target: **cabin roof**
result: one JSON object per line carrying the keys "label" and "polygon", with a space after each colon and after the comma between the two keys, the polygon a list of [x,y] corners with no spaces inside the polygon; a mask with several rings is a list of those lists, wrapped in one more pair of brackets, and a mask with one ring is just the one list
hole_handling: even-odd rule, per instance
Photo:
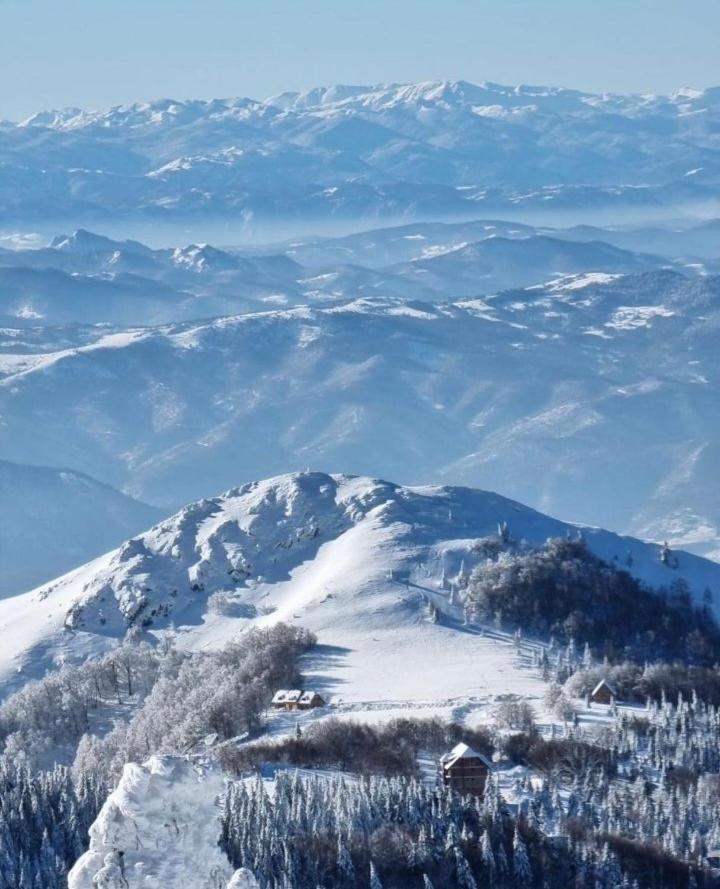
{"label": "cabin roof", "polygon": [[272,702],[276,704],[285,703],[297,703],[300,699],[303,693],[301,690],[294,689],[290,690],[282,689],[277,691],[273,697]]}
{"label": "cabin roof", "polygon": [[606,687],[610,692],[613,696],[617,697],[615,690],[611,684],[604,678],[600,680],[591,693],[591,696],[597,693],[602,687]]}
{"label": "cabin roof", "polygon": [[486,756],[472,748],[465,743],[461,742],[455,746],[452,750],[442,756],[441,761],[443,768],[450,768],[460,760],[465,759],[480,759],[490,770],[493,766]]}
{"label": "cabin roof", "polygon": [[272,702],[274,704],[305,703],[311,703],[316,696],[324,700],[316,690],[308,690],[304,691],[299,689],[282,689],[277,691],[273,697]]}

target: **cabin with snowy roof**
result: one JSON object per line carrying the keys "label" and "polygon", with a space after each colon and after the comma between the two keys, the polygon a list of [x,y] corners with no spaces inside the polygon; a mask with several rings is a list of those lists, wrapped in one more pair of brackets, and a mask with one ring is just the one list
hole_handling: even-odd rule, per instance
{"label": "cabin with snowy roof", "polygon": [[287,711],[306,710],[315,708],[325,706],[326,702],[319,693],[313,690],[297,690],[299,689],[287,690],[283,689],[276,692],[272,700],[273,708]]}
{"label": "cabin with snowy roof", "polygon": [[492,768],[492,764],[485,756],[464,743],[459,743],[449,752],[443,755],[440,760],[440,772],[443,785],[451,788],[462,794],[483,795],[488,775]]}
{"label": "cabin with snowy roof", "polygon": [[326,706],[326,702],[318,692],[310,690],[312,691],[303,691],[298,701],[298,710],[304,710]]}
{"label": "cabin with snowy roof", "polygon": [[590,701],[594,703],[606,704],[609,705],[618,697],[615,690],[603,677],[590,694]]}

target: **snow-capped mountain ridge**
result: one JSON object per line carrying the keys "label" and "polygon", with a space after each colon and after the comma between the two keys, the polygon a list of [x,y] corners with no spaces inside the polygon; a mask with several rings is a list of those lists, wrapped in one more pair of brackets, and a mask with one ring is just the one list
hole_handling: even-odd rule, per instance
{"label": "snow-capped mountain ridge", "polygon": [[487,100],[487,104],[524,105],[529,98],[550,106],[559,99],[579,105],[612,105],[629,110],[646,110],[661,106],[684,106],[707,102],[713,106],[720,96],[720,87],[701,89],[681,87],[664,94],[593,93],[560,86],[520,84],[513,85],[487,81],[476,84],[463,80],[440,80],[410,83],[383,83],[370,86],[344,84],[316,87],[304,92],[289,91],[264,98],[232,97],[206,100],[165,98],[118,105],[105,110],[90,110],[71,107],[41,111],[21,121],[17,126],[75,129],[95,125],[108,126],[123,124],[140,125],[144,122],[157,125],[188,117],[236,115],[240,112],[252,113],[269,108],[284,111],[291,109],[318,110],[360,104],[367,107],[392,107],[399,104],[422,104],[442,101],[448,104],[471,105]]}
{"label": "snow-capped mountain ridge", "polygon": [[166,99],[91,112],[42,112],[17,125],[0,126],[1,209],[7,219],[108,219],[108,207],[123,218],[227,218],[232,220],[412,218],[476,215],[478,206],[499,210],[552,212],[556,208],[594,211],[598,208],[674,209],[717,198],[720,167],[718,142],[719,90],[679,91],[669,96],[597,95],[569,89],[443,81],[363,87],[336,86],[280,95],[264,101],[241,99],[177,101]]}
{"label": "snow-capped mountain ridge", "polygon": [[[298,620],[331,642],[351,634],[370,636],[379,629],[411,634],[429,600],[452,615],[447,582],[481,558],[474,549],[476,539],[497,533],[498,523],[506,522],[514,539],[536,547],[550,537],[582,534],[591,550],[607,561],[619,564],[650,585],[658,587],[682,577],[700,602],[706,588],[720,589],[720,565],[678,551],[676,568],[663,563],[660,547],[598,529],[561,522],[493,493],[464,488],[442,487],[410,488],[371,478],[305,472],[252,483],[212,499],[198,501],[96,561],[30,593],[0,604],[0,626],[8,642],[0,660],[0,678],[7,681],[20,665],[34,675],[60,654],[71,657],[115,643],[132,625],[158,631],[175,625],[193,645],[216,644],[247,626]],[[224,597],[219,616],[210,603],[215,594]]]}

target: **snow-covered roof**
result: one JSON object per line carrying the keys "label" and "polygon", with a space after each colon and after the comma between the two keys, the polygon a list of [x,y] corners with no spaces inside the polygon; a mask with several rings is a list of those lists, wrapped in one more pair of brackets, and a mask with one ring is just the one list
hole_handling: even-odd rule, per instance
{"label": "snow-covered roof", "polygon": [[448,753],[444,754],[441,760],[444,768],[449,768],[461,759],[479,759],[490,769],[492,765],[488,758],[465,743],[460,742]]}
{"label": "snow-covered roof", "polygon": [[613,696],[617,696],[615,690],[611,684],[604,678],[600,680],[591,693],[591,696],[595,694],[604,686],[610,691]]}
{"label": "snow-covered roof", "polygon": [[295,689],[289,690],[283,689],[277,691],[273,697],[272,704],[299,703],[311,703],[315,696],[321,697],[317,691],[313,690],[304,690]]}
{"label": "snow-covered roof", "polygon": [[281,689],[276,692],[271,702],[275,704],[286,703],[297,703],[303,694],[302,690],[289,690]]}

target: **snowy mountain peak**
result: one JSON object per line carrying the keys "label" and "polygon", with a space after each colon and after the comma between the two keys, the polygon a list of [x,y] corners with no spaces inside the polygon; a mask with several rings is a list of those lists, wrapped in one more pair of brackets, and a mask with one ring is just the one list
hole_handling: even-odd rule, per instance
{"label": "snowy mountain peak", "polygon": [[372,633],[375,628],[406,630],[417,622],[426,598],[447,608],[445,579],[483,559],[475,545],[478,539],[496,534],[498,525],[506,522],[513,539],[538,547],[549,538],[583,535],[591,551],[610,563],[616,562],[656,588],[683,577],[700,601],[705,587],[720,589],[720,565],[686,553],[678,553],[672,567],[664,563],[660,547],[598,529],[568,525],[491,492],[458,487],[405,487],[371,478],[306,471],[248,484],[215,498],[197,501],[114,551],[52,583],[0,605],[0,627],[8,641],[0,658],[0,678],[8,679],[18,664],[31,663],[35,671],[44,669],[61,651],[64,656],[106,648],[133,626],[147,629],[182,628],[192,636],[209,632],[212,642],[250,626],[297,620],[316,631]]}
{"label": "snowy mountain peak", "polygon": [[78,229],[70,235],[59,235],[53,238],[49,245],[50,249],[83,253],[91,253],[100,250],[114,250],[117,242],[112,241],[111,239],[84,229]]}
{"label": "snowy mountain peak", "polygon": [[89,257],[96,254],[113,256],[120,251],[127,253],[149,254],[151,251],[144,245],[137,241],[129,240],[117,241],[103,235],[82,228],[76,230],[70,235],[62,234],[53,238],[48,246],[52,250],[76,255]]}

